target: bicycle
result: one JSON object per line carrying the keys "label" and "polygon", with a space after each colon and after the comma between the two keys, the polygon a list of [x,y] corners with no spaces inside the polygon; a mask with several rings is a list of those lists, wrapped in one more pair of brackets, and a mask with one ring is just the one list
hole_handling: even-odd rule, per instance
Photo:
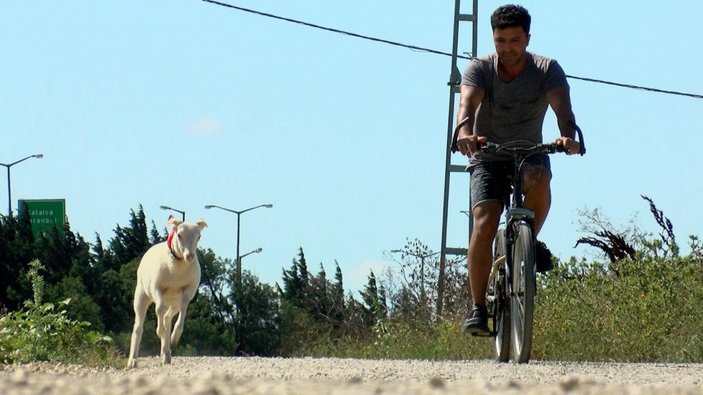
{"label": "bicycle", "polygon": [[[526,159],[532,155],[564,152],[564,147],[555,143],[535,144],[528,146],[512,146],[487,142],[480,147],[483,152],[492,153],[504,152],[512,155],[514,162],[514,174],[512,180],[512,192],[504,200],[505,214],[505,227],[498,230],[494,243],[494,258],[486,292],[486,304],[489,318],[493,324],[489,336],[493,337],[496,357],[499,362],[509,362],[512,342],[513,360],[518,363],[528,363],[531,354],[534,301],[536,290],[536,238],[534,230],[534,213],[523,206],[522,181],[522,168]],[[580,148],[579,154],[584,155],[586,151],[582,131],[575,123],[571,122],[571,126],[577,131]],[[466,118],[456,126],[456,132],[466,123]]]}

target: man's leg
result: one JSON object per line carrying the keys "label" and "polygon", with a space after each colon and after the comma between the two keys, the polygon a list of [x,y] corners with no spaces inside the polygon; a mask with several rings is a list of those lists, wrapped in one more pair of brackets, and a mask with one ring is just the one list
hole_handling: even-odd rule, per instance
{"label": "man's leg", "polygon": [[487,200],[477,204],[472,211],[474,222],[473,229],[469,244],[468,255],[469,280],[473,302],[473,307],[466,317],[462,325],[462,331],[474,334],[488,334],[489,330],[485,296],[488,280],[492,266],[492,245],[497,231],[502,204],[500,200]]}
{"label": "man's leg", "polygon": [[535,236],[539,233],[546,220],[551,204],[551,190],[550,186],[551,176],[551,172],[548,168],[541,166],[526,166],[523,171],[523,190],[525,197],[524,202],[524,206],[534,212],[535,216]]}
{"label": "man's leg", "polygon": [[470,165],[470,201],[472,211],[473,225],[468,247],[467,258],[473,308],[468,313],[462,325],[462,331],[473,334],[484,335],[489,333],[485,295],[492,266],[492,246],[498,227],[504,199],[509,192],[509,175],[513,167],[507,162],[478,162]]}
{"label": "man's leg", "polygon": [[492,265],[492,260],[493,254],[492,247],[493,241],[497,232],[502,204],[499,200],[490,200],[479,203],[472,210],[474,220],[472,233],[469,244],[468,253],[468,259],[469,279],[472,297],[474,304],[485,305],[485,296],[488,279]]}
{"label": "man's leg", "polygon": [[[538,235],[546,220],[551,204],[551,190],[550,186],[551,176],[551,172],[547,167],[539,166],[528,166],[523,171],[523,188],[525,195],[524,205],[533,211],[535,215],[534,219],[535,225],[535,237]],[[536,248],[536,269],[538,273],[543,273],[554,268],[551,252],[543,242],[538,241]]]}

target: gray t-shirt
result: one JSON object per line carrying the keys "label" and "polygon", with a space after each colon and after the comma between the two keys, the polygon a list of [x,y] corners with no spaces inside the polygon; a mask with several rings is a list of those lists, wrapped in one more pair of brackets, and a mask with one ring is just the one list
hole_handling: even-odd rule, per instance
{"label": "gray t-shirt", "polygon": [[[463,74],[462,84],[481,88],[485,90],[485,95],[476,113],[474,128],[474,135],[487,137],[488,141],[500,144],[519,140],[535,143],[542,143],[542,126],[548,105],[546,94],[549,90],[568,85],[564,71],[556,61],[527,51],[527,66],[513,82],[505,83],[500,80],[497,73],[498,57],[496,53],[472,60]],[[491,159],[475,154],[476,159]]]}

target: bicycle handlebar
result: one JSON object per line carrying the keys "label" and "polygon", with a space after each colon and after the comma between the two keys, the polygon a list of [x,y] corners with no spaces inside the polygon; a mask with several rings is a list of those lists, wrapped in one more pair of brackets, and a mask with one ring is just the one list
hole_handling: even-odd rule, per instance
{"label": "bicycle handlebar", "polygon": [[[522,153],[526,154],[545,153],[551,154],[552,153],[565,151],[564,147],[555,143],[539,144],[532,147],[524,148],[512,148],[493,143],[488,142],[480,148],[487,152],[495,152],[498,150],[507,150],[514,153]],[[569,125],[575,129],[578,135],[578,140],[580,148],[578,154],[582,156],[586,153],[586,149],[582,131],[574,121],[569,121]],[[457,147],[456,145],[458,136],[459,129],[465,125],[469,118],[467,117],[459,123],[455,129],[451,148],[452,152],[457,152]]]}
{"label": "bicycle handlebar", "polygon": [[580,148],[578,154],[582,156],[586,154],[586,149],[583,134],[581,130],[576,123],[572,120],[569,120],[569,125],[575,129],[577,131]]}
{"label": "bicycle handlebar", "polygon": [[479,145],[480,150],[486,153],[508,152],[512,154],[517,154],[523,156],[528,156],[536,154],[552,154],[558,152],[565,152],[565,147],[556,143],[537,144],[530,146],[513,147],[501,144],[489,142],[484,142]]}

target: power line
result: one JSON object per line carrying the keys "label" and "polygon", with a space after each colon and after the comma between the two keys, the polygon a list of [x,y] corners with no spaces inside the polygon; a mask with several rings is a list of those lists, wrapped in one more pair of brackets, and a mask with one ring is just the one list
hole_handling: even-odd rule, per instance
{"label": "power line", "polygon": [[[436,50],[414,46],[388,40],[373,37],[327,27],[306,22],[263,12],[249,9],[213,0],[202,0],[202,1],[237,10],[284,21],[302,25],[322,30],[350,36],[363,39],[392,45],[407,48],[413,50],[428,52],[436,54],[451,56],[451,53],[444,52]],[[468,56],[464,58],[470,59]]]}
{"label": "power line", "polygon": [[[263,12],[242,7],[214,0],[202,0],[202,1],[220,6],[279,20],[297,24],[317,29],[362,39],[410,49],[415,51],[419,51],[452,57],[452,53],[402,43],[398,42],[365,35],[319,25],[294,19]],[[683,96],[700,99],[703,99],[703,95],[654,88],[634,85],[615,82],[591,78],[574,76],[566,74],[567,78],[608,85],[659,93]],[[457,55],[458,58],[465,59],[473,59],[469,56]]]}
{"label": "power line", "polygon": [[567,74],[566,76],[569,78],[581,80],[591,82],[616,86],[621,87],[643,90],[652,92],[670,94],[674,95],[685,96],[699,99],[703,99],[703,95],[681,92],[640,86],[627,84],[608,81],[583,77],[572,76]]}

